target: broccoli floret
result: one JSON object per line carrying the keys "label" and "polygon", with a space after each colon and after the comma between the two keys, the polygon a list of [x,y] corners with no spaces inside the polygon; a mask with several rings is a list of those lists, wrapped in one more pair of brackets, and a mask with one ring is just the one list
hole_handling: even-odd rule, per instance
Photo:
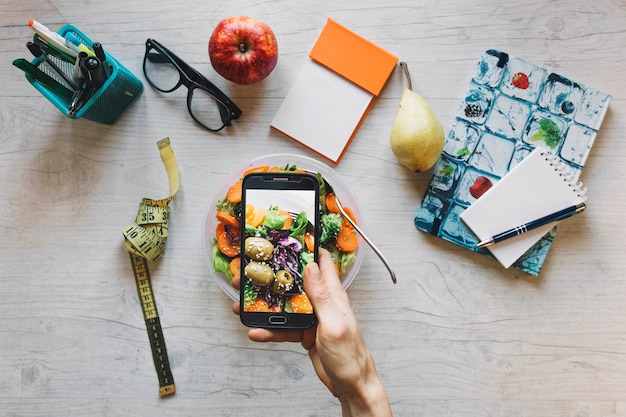
{"label": "broccoli floret", "polygon": [[341,275],[346,273],[348,269],[356,259],[356,251],[344,253],[337,248],[335,244],[332,244],[323,246],[329,251],[332,260],[337,266],[339,270],[339,274]]}
{"label": "broccoli floret", "polygon": [[302,251],[300,254],[300,258],[302,262],[302,266],[304,267],[305,266],[309,263],[314,261],[314,254],[311,252],[306,251]]}
{"label": "broccoli floret", "polygon": [[242,215],[242,208],[243,210],[242,204],[243,203],[239,202],[233,205],[233,213],[236,218],[241,221]]}
{"label": "broccoli floret", "polygon": [[337,213],[326,213],[321,215],[321,222],[322,230],[320,238],[320,244],[324,244],[328,242],[336,240],[338,234],[342,227],[343,219],[341,215]]}
{"label": "broccoli floret", "polygon": [[536,133],[532,135],[531,139],[534,141],[543,140],[547,146],[553,149],[559,144],[560,140],[561,132],[557,124],[553,121],[549,119],[542,119],[539,124],[539,129]]}
{"label": "broccoli floret", "polygon": [[246,307],[250,307],[256,301],[258,294],[253,285],[246,285],[244,288],[244,306]]}

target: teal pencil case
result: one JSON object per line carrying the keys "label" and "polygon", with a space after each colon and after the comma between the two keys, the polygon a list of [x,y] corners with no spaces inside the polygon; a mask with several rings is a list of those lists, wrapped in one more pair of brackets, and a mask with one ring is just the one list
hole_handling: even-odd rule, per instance
{"label": "teal pencil case", "polygon": [[[86,102],[74,112],[68,113],[71,101],[67,96],[59,94],[45,85],[37,81],[31,75],[26,74],[27,80],[49,101],[68,117],[73,119],[82,118],[106,125],[112,125],[121,117],[143,92],[143,84],[113,56],[104,50],[110,73],[102,85],[94,91]],[[48,54],[47,59],[42,56],[35,58],[31,63],[72,92],[75,88],[62,78],[58,72],[50,68],[50,60],[69,78],[73,75],[75,64],[58,56]],[[94,42],[90,39],[77,28],[71,25],[65,25],[57,32],[64,37],[69,33],[80,40],[91,51]]]}

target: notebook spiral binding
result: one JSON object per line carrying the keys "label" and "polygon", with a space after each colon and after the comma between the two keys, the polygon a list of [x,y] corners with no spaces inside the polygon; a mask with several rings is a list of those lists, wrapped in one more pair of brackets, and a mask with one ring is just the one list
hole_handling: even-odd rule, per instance
{"label": "notebook spiral binding", "polygon": [[552,149],[542,147],[540,152],[555,169],[563,179],[578,196],[586,200],[586,195],[587,189],[582,182],[576,179],[576,171],[575,171],[564,163]]}

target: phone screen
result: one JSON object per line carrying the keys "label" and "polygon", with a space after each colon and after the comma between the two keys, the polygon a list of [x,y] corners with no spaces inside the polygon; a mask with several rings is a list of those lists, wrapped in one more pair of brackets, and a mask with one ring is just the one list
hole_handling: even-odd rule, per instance
{"label": "phone screen", "polygon": [[316,177],[308,174],[288,173],[260,174],[256,173],[244,177],[242,189],[242,221],[241,264],[241,318],[243,323],[252,327],[306,328],[311,326],[315,320],[312,307],[304,289],[304,268],[310,261],[317,261],[318,247],[317,231],[319,227],[319,184]]}

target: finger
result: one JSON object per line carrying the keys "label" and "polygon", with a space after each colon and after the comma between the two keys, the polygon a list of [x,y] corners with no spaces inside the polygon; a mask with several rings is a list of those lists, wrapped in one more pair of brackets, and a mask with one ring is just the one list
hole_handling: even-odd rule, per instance
{"label": "finger", "polygon": [[269,329],[255,328],[248,331],[248,337],[252,340],[258,342],[301,342],[303,337],[303,330],[278,330],[274,331]]}
{"label": "finger", "polygon": [[322,278],[333,294],[337,293],[341,293],[345,292],[343,288],[340,280],[337,274],[337,270],[331,255],[326,249],[321,248],[319,252],[320,254],[319,263],[319,267],[322,274]]}
{"label": "finger", "polygon": [[241,289],[240,288],[240,277],[237,275],[233,277],[231,281],[231,286],[237,290]]}
{"label": "finger", "polygon": [[[321,320],[325,317],[336,317],[340,311],[336,304],[332,293],[325,280],[320,267],[315,263],[313,262],[306,265],[304,273],[304,288],[319,319]],[[320,262],[323,262],[323,258],[320,258]]]}
{"label": "finger", "polygon": [[[231,285],[237,290],[241,289],[240,288],[240,278],[238,275],[233,277],[231,281]],[[232,309],[235,314],[239,315],[240,311],[240,302],[236,302],[232,304]]]}

